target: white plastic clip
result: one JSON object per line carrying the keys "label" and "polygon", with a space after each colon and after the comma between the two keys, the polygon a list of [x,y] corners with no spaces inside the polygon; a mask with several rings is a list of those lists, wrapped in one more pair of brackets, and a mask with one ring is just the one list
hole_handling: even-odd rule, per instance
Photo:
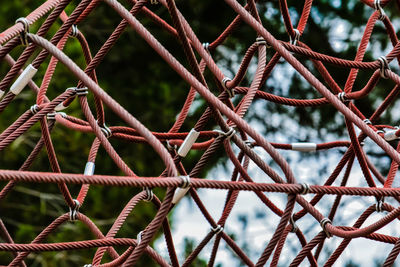
{"label": "white plastic clip", "polygon": [[190,187],[190,177],[188,176],[180,176],[180,177],[182,180],[182,186],[176,190],[173,197],[172,204],[177,204],[186,194],[189,191]]}
{"label": "white plastic clip", "polygon": [[320,222],[320,224],[327,237],[328,238],[332,237],[332,235],[328,230],[327,232],[326,225],[327,223],[332,224],[331,220],[327,218],[323,218]]}
{"label": "white plastic clip", "polygon": [[293,143],[291,144],[292,148],[292,150],[296,151],[307,152],[315,152],[317,148],[317,144],[315,143],[308,142],[305,142],[301,143]]}
{"label": "white plastic clip", "polygon": [[381,6],[380,0],[375,0],[374,2],[374,6],[375,10],[379,12],[380,13],[379,20],[383,21],[385,19],[385,15],[386,16],[384,11],[382,7]]}
{"label": "white plastic clip", "polygon": [[39,106],[36,104],[35,104],[31,106],[30,109],[31,112],[34,116],[39,110]]}
{"label": "white plastic clip", "polygon": [[198,132],[193,128],[186,137],[184,141],[180,147],[179,148],[178,152],[177,152],[179,156],[183,157],[182,158],[186,156],[197,139],[199,137],[200,133],[201,132]]}
{"label": "white plastic clip", "polygon": [[92,264],[86,264],[82,267],[92,267]]}
{"label": "white plastic clip", "polygon": [[90,176],[94,174],[95,168],[95,163],[89,161],[89,162],[86,163],[84,171],[84,175]]}
{"label": "white plastic clip", "polygon": [[390,70],[389,64],[385,56],[382,56],[378,58],[378,59],[380,63],[380,74],[382,78],[387,79],[388,77],[387,73],[385,72],[388,70]]}
{"label": "white plastic clip", "polygon": [[74,199],[73,198],[73,203],[74,201],[75,205],[72,209],[70,206],[69,210],[70,208],[70,221],[75,221],[78,213],[78,211],[80,207],[80,202],[78,200]]}
{"label": "white plastic clip", "polygon": [[5,93],[5,91],[1,90],[0,91],[0,100],[1,100]]}
{"label": "white plastic clip", "polygon": [[231,79],[227,77],[224,77],[221,82],[222,85],[224,90],[227,91],[229,98],[231,98],[235,96],[235,94],[232,87],[232,89],[230,89],[228,88],[226,83],[229,81],[231,81]]}
{"label": "white plastic clip", "polygon": [[29,64],[22,73],[12,85],[10,89],[10,93],[11,91],[14,95],[18,95],[25,87],[28,83],[33,77],[36,73],[37,71],[38,70],[31,65],[33,64]]}
{"label": "white plastic clip", "polygon": [[390,131],[386,131],[384,134],[384,139],[387,141],[391,141],[399,138],[396,134],[397,130],[388,130]]}
{"label": "white plastic clip", "polygon": [[66,105],[65,107],[63,102],[62,102],[56,106],[54,110],[57,111],[61,111],[67,108]]}

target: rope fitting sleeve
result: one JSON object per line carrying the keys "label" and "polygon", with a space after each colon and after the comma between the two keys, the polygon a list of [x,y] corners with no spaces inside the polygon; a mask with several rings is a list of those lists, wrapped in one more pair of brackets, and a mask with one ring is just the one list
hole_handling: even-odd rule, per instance
{"label": "rope fitting sleeve", "polygon": [[317,148],[317,144],[315,143],[307,142],[303,142],[305,143],[293,143],[291,144],[292,148],[292,150],[296,151],[307,152],[315,152]]}
{"label": "rope fitting sleeve", "polygon": [[11,91],[14,95],[18,95],[25,87],[34,76],[37,72],[37,69],[31,64],[29,64],[17,79],[12,85],[10,89],[10,93]]}
{"label": "rope fitting sleeve", "polygon": [[186,156],[197,139],[199,137],[200,133],[201,132],[198,132],[193,128],[186,137],[184,141],[180,147],[179,148],[178,152],[177,152],[179,156],[183,157],[182,158]]}
{"label": "rope fitting sleeve", "polygon": [[89,162],[86,163],[84,171],[84,175],[90,176],[94,174],[95,168],[95,163],[89,161]]}
{"label": "rope fitting sleeve", "polygon": [[399,138],[396,134],[397,130],[388,130],[390,131],[386,131],[384,134],[384,139],[387,141],[391,141]]}
{"label": "rope fitting sleeve", "polygon": [[190,187],[190,177],[188,176],[180,176],[180,177],[182,180],[182,186],[176,190],[173,197],[172,204],[177,204],[186,194],[189,191]]}

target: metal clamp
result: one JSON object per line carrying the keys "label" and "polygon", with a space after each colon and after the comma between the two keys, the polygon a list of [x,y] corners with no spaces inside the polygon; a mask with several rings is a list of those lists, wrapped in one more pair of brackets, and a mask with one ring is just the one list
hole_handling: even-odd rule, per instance
{"label": "metal clamp", "polygon": [[229,139],[234,135],[236,134],[236,130],[232,127],[229,127],[229,130],[226,132],[224,132],[220,130],[212,130],[215,132],[219,133],[219,134],[224,136],[228,139]]}
{"label": "metal clamp", "polygon": [[368,119],[365,119],[362,121],[368,125],[371,125],[373,123]]}
{"label": "metal clamp", "polygon": [[72,24],[70,36],[76,38],[78,37],[79,33],[79,32],[78,28],[76,24],[74,24],[73,26]]}
{"label": "metal clamp", "polygon": [[71,207],[69,208],[70,212],[69,214],[70,218],[70,221],[75,221],[77,219],[77,215],[81,204],[80,203],[78,200],[74,199],[73,198],[73,203],[74,201],[75,205],[72,209]]}
{"label": "metal clamp", "polygon": [[264,45],[268,48],[272,47],[271,46],[267,44],[266,40],[261,36],[260,36],[256,38],[256,43],[258,46],[263,45]]}
{"label": "metal clamp", "polygon": [[36,104],[35,104],[31,106],[30,109],[31,112],[34,116],[39,110],[39,106]]}
{"label": "metal clamp", "polygon": [[327,237],[328,238],[332,237],[332,235],[328,230],[327,232],[326,225],[327,223],[332,224],[331,220],[327,218],[323,218],[320,222],[320,224]]}
{"label": "metal clamp", "polygon": [[149,202],[153,200],[154,196],[154,194],[152,190],[148,187],[144,187],[143,189],[146,193],[146,198],[144,200]]}
{"label": "metal clamp", "polygon": [[384,20],[386,15],[381,5],[380,0],[375,0],[374,2],[374,6],[375,10],[379,12],[380,14],[379,18],[378,19],[382,21]]}
{"label": "metal clamp", "polygon": [[142,239],[143,231],[140,231],[137,235],[137,245],[139,245],[141,243]]}
{"label": "metal clamp", "polygon": [[299,30],[298,29],[294,29],[294,33],[295,33],[294,39],[292,39],[292,38],[289,34],[290,40],[290,44],[295,45],[296,45],[300,38],[300,34],[301,35]]}
{"label": "metal clamp", "polygon": [[[88,94],[88,89],[87,87],[84,87],[80,88],[75,88],[75,91],[78,96],[84,96]],[[69,87],[67,90],[70,89]]]}
{"label": "metal clamp", "polygon": [[29,45],[28,36],[27,34],[29,33],[29,22],[25,17],[21,17],[16,20],[15,23],[21,23],[23,26],[23,30],[20,34],[20,38],[21,42],[22,45],[27,46]]}
{"label": "metal clamp", "polygon": [[300,184],[302,188],[302,192],[301,190],[300,194],[305,195],[309,193],[310,191],[310,187],[307,183],[303,183],[301,184]]}
{"label": "metal clamp", "polygon": [[110,138],[112,136],[112,132],[110,128],[104,123],[101,127],[99,124],[101,130],[106,137],[106,138]]}
{"label": "metal clamp", "polygon": [[206,42],[204,43],[202,43],[203,48],[208,52],[210,52],[209,49],[210,43]]}
{"label": "metal clamp", "polygon": [[289,221],[292,227],[291,232],[294,233],[298,231],[298,226],[296,224],[294,220],[293,213],[290,217]]}
{"label": "metal clamp", "polygon": [[384,56],[379,57],[378,59],[380,63],[380,74],[382,78],[386,79],[388,78],[388,74],[385,72],[388,70],[390,70],[389,64],[387,58]]}
{"label": "metal clamp", "polygon": [[383,212],[384,197],[379,197],[381,198],[377,199],[377,201],[375,205],[376,211],[379,212]]}
{"label": "metal clamp", "polygon": [[254,148],[255,147],[255,143],[253,141],[249,140],[245,140],[244,143],[250,148]]}
{"label": "metal clamp", "polygon": [[229,81],[231,81],[231,79],[227,77],[224,77],[221,82],[222,85],[224,90],[227,91],[229,98],[233,98],[235,95],[234,90],[233,92],[233,88],[229,89],[226,84]]}
{"label": "metal clamp", "polygon": [[47,117],[47,120],[55,120],[56,118],[55,119],[56,113],[57,112],[50,112],[52,113],[48,113],[46,117]]}
{"label": "metal clamp", "polygon": [[215,234],[216,235],[217,235],[222,232],[223,232],[224,228],[220,225],[218,225],[214,228],[211,228],[211,229]]}
{"label": "metal clamp", "polygon": [[172,152],[176,150],[178,147],[177,145],[173,145],[173,147],[170,143],[169,140],[166,140],[166,146],[168,150],[168,151]]}
{"label": "metal clamp", "polygon": [[345,92],[340,92],[337,96],[340,101],[346,104],[347,103],[351,100],[347,99],[346,94]]}

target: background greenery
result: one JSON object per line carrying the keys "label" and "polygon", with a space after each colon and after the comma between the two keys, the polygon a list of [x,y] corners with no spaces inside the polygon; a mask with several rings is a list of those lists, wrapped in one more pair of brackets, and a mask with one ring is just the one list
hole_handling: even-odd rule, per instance
{"label": "background greenery", "polygon": [[[171,128],[188,92],[188,86],[132,29],[128,28],[97,70],[100,86],[132,114],[151,130],[163,132]],[[301,40],[318,52],[349,59],[354,58],[362,30],[372,11],[359,1],[319,0],[314,3],[306,30]],[[0,205],[0,217],[4,222],[17,243],[28,243],[51,221],[68,210],[55,185],[49,185],[20,183]],[[343,120],[333,107],[327,106],[316,108],[297,108],[280,106],[272,103],[261,103],[262,113],[259,108],[249,111],[247,118],[263,127],[264,134],[269,138],[274,138],[291,123],[297,125],[298,129],[287,131],[287,142],[307,140],[311,138],[325,140],[327,133],[334,137],[345,136]],[[223,1],[213,1],[177,0],[177,4],[202,42],[212,42],[236,15]],[[139,189],[129,188],[97,187],[90,188],[87,201],[81,211],[95,222],[103,232],[107,231],[125,204]],[[63,172],[82,173],[94,135],[72,131],[60,125],[56,125],[52,137],[60,164]],[[139,175],[147,176],[158,175],[163,171],[163,164],[149,146],[112,140],[112,144],[128,165]],[[102,2],[97,9],[78,27],[84,33],[94,54],[106,40],[121,19],[114,11]],[[257,36],[249,26],[243,25],[212,55],[219,65],[232,76],[245,51]],[[288,65],[281,61],[280,66],[284,71],[286,84],[274,73],[262,89],[275,94],[301,98],[319,97],[317,93],[298,75],[293,73]],[[0,153],[0,169],[18,169],[41,136],[38,123]],[[31,254],[27,260],[28,266],[77,266],[89,263],[95,249],[72,252]],[[27,15],[43,1],[36,0],[21,0],[17,1],[3,1],[0,5],[0,32],[12,26],[16,18]],[[289,40],[282,22],[277,0],[260,2],[258,6],[265,27],[278,39]],[[133,237],[149,223],[155,212],[151,204],[139,204],[127,220],[117,236]],[[2,131],[35,102],[35,97],[29,89],[25,89],[11,105],[1,114],[0,128]],[[138,18],[180,62],[187,66],[180,43],[139,13]],[[89,239],[94,238],[80,222],[65,224],[45,241],[54,242]],[[65,67],[59,65],[47,94],[51,99],[69,87],[77,84],[77,79],[71,75]],[[373,35],[373,41],[365,56],[365,60],[373,60],[390,46],[382,24],[378,23]],[[371,114],[378,101],[382,99],[388,90],[374,90],[370,95],[356,102],[364,114]],[[96,162],[96,173],[122,175],[104,151],[100,149]],[[78,41],[70,38],[64,51],[84,69],[84,62]],[[182,130],[189,130],[205,108],[205,102],[198,98],[196,110],[192,111]],[[30,170],[34,171],[51,171],[44,149]],[[298,20],[304,1],[288,1],[294,26]],[[349,70],[328,66],[339,85],[343,87]],[[106,121],[108,125],[123,125],[122,121],[106,108]],[[361,71],[355,84],[355,88],[362,88],[372,71]],[[398,21],[398,9],[393,3],[384,9],[394,22]],[[167,10],[163,6],[148,6],[171,24]],[[65,112],[83,118],[78,104],[76,100]],[[333,34],[338,21],[346,24],[344,31],[340,36]],[[192,166],[199,157],[199,153],[193,153],[185,162],[185,166]],[[391,124],[396,119],[387,111],[380,122]],[[49,59],[40,68],[35,80],[39,85]],[[0,264],[7,264],[12,257],[7,253],[0,253]],[[3,77],[10,67],[3,61],[0,65],[0,73]],[[216,87],[210,73],[206,71],[210,87],[216,93]],[[195,244],[188,239],[185,246],[186,256]],[[320,164],[317,175],[325,175],[328,167]],[[61,24],[59,20],[52,28],[47,37],[51,37]],[[305,58],[297,57],[315,73],[313,66]],[[71,12],[79,1],[74,0],[67,8],[67,13]],[[379,88],[391,88],[390,82],[380,81]],[[377,151],[375,162],[388,161]],[[32,33],[36,31],[43,19],[31,26]],[[11,52],[16,59],[23,49],[19,48]],[[252,74],[251,70],[242,84],[247,86]],[[151,266],[144,257],[138,266]],[[206,266],[204,260],[195,261],[194,266]],[[276,123],[271,114],[279,114],[280,120]],[[385,173],[388,165],[380,163],[381,170]],[[72,193],[76,194],[78,187],[70,186]],[[301,164],[303,158],[290,164]],[[129,1],[123,1],[124,6],[130,7]],[[274,51],[269,50],[267,56],[272,57]],[[223,164],[225,160],[221,159],[215,162]],[[340,49],[334,47],[335,42],[340,45]],[[203,175],[213,167],[209,165]],[[355,266],[351,261],[348,266]]]}

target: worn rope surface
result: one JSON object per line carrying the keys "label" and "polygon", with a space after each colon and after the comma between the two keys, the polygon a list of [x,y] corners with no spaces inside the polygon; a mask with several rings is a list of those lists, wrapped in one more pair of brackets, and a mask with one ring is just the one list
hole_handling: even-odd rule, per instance
{"label": "worn rope surface", "polygon": [[[19,182],[42,183],[56,183],[70,211],[59,216],[29,244],[15,244],[5,224],[0,220],[0,235],[5,243],[0,243],[0,251],[13,253],[14,259],[8,266],[26,266],[24,260],[30,253],[97,248],[91,266],[133,266],[144,252],[161,266],[189,266],[207,244],[213,242],[209,266],[213,266],[222,241],[248,266],[263,266],[270,260],[271,266],[277,266],[287,239],[297,239],[301,244],[292,260],[291,266],[296,266],[307,260],[312,267],[322,263],[329,267],[337,261],[352,239],[361,238],[393,244],[393,250],[388,253],[384,266],[392,266],[400,251],[399,238],[377,232],[400,217],[400,208],[384,203],[384,197],[400,201],[400,189],[392,188],[400,161],[400,155],[393,145],[400,135],[400,129],[394,125],[377,125],[380,115],[395,102],[400,90],[400,76],[390,70],[390,63],[400,56],[400,45],[389,17],[383,11],[390,0],[361,0],[372,10],[354,60],[337,58],[311,50],[301,39],[312,7],[312,0],[306,0],[296,29],[292,24],[287,0],[279,0],[280,10],[289,40],[278,40],[262,25],[255,0],[248,0],[244,7],[234,0],[224,0],[238,15],[213,42],[202,44],[174,0],[132,0],[129,11],[115,0],[82,0],[68,17],[64,11],[70,0],[48,0],[31,13],[0,34],[0,58],[11,66],[0,82],[0,113],[11,106],[18,93],[17,85],[28,85],[37,96],[36,102],[0,134],[0,150],[4,149],[39,121],[42,135],[20,170],[0,170],[0,180],[9,182],[0,191],[1,202]],[[132,27],[190,87],[177,119],[168,132],[151,131],[131,114],[100,87],[97,80],[96,69],[127,27]],[[305,107],[333,106],[344,116],[348,133],[348,140],[329,140],[325,143],[301,143],[291,144],[270,142],[243,119],[256,98],[282,105]],[[280,219],[269,241],[264,245],[255,262],[224,230],[240,191],[251,191]],[[179,262],[167,216],[185,194],[190,196],[210,225],[211,230],[183,262]],[[136,195],[124,206],[108,233],[103,234],[90,219],[80,212],[91,185],[144,188],[142,192]],[[50,134],[58,123],[76,131],[95,134],[84,174],[62,174]],[[321,178],[319,185],[306,184],[298,178],[279,150],[290,150],[304,152],[333,149],[340,147],[347,149],[331,175]],[[276,95],[260,90],[281,58],[289,63],[322,97],[315,99],[295,99]],[[134,143],[143,143],[156,152],[165,165],[165,171],[157,177],[138,177],[108,140],[116,138]],[[93,57],[88,43],[78,26],[99,4],[107,5],[120,15],[123,20]],[[214,60],[213,53],[238,28],[245,24],[254,29],[254,42],[248,48],[234,77],[227,77]],[[151,201],[157,209],[152,221],[136,238],[114,238],[136,205],[142,201]],[[135,17],[140,12],[149,17],[160,27],[178,39],[187,59],[189,70],[179,62]],[[376,204],[366,207],[354,225],[336,225],[334,219],[335,214],[342,209],[340,197],[345,195],[376,198]],[[46,237],[68,221],[81,220],[98,239],[46,244]],[[383,23],[393,47],[390,53],[371,62],[363,60],[375,23]],[[352,101],[365,97],[376,88],[379,79],[390,79],[395,84],[371,116],[364,115]],[[231,178],[200,177],[203,169],[221,146],[234,167]],[[52,100],[47,95],[57,63],[63,64],[80,82]],[[198,188],[223,190],[220,194],[226,194],[225,206],[219,218],[212,217],[197,193]],[[362,145],[365,139],[370,139],[383,150],[391,161],[389,174],[384,175],[372,164]],[[93,175],[97,152],[101,145],[125,176]],[[84,71],[62,52],[68,38],[78,38],[87,63]],[[204,98],[208,106],[189,133],[181,130],[196,96]],[[319,233],[307,240],[296,222],[305,216],[314,219],[321,227]],[[53,172],[30,172],[29,168],[44,147]],[[164,232],[169,258],[164,258],[149,245],[159,228]],[[326,262],[319,262],[318,257],[327,239],[332,237],[343,240]],[[354,162],[360,162],[364,187],[346,187]],[[328,64],[337,68],[346,68],[350,73],[344,87],[340,87],[326,67]],[[191,149],[204,151],[194,168],[189,171],[183,160]],[[265,183],[256,183],[247,170],[251,161],[268,176]],[[372,70],[373,74],[363,88],[355,88],[354,83],[359,70]],[[337,196],[327,214],[314,206],[327,194]],[[108,126],[104,106],[121,118],[127,126]],[[319,80],[294,56],[300,55],[312,61],[324,83]],[[256,60],[257,66],[249,87],[242,86],[241,82],[249,68],[252,59]],[[47,68],[40,87],[34,83],[36,77],[25,75],[31,69]],[[84,119],[68,115],[67,107],[74,101],[79,101]],[[276,163],[280,170],[273,169],[254,151],[254,147],[264,150]],[[171,25],[151,11],[156,5],[168,11],[172,21]],[[269,192],[287,194],[285,207],[269,199]],[[59,18],[63,24],[50,40],[45,39],[46,33]],[[21,45],[27,46],[16,61],[8,54]],[[41,18],[46,18],[36,33],[29,33],[29,27]],[[368,225],[362,225],[374,212],[387,212]],[[161,199],[150,190],[157,187],[167,188],[165,196]],[[68,184],[82,185],[79,194],[75,196],[70,193]],[[95,115],[89,109],[88,94],[94,94]],[[207,123],[211,118],[217,122],[219,130],[208,129]],[[207,67],[215,80],[207,80],[203,74]],[[113,259],[108,264],[102,261],[105,252]],[[120,246],[128,247],[120,256],[115,249]],[[302,210],[294,214],[294,205],[300,205]],[[28,77],[24,83],[15,80],[19,77]],[[274,55],[267,59],[267,50],[274,51]],[[41,51],[34,59],[30,58],[36,50]],[[49,55],[51,59],[48,65],[42,64]],[[341,182],[338,177],[343,170],[344,176]],[[308,194],[314,194],[312,199],[304,198]],[[340,186],[331,186],[337,181]],[[357,135],[355,127],[361,130]]]}

